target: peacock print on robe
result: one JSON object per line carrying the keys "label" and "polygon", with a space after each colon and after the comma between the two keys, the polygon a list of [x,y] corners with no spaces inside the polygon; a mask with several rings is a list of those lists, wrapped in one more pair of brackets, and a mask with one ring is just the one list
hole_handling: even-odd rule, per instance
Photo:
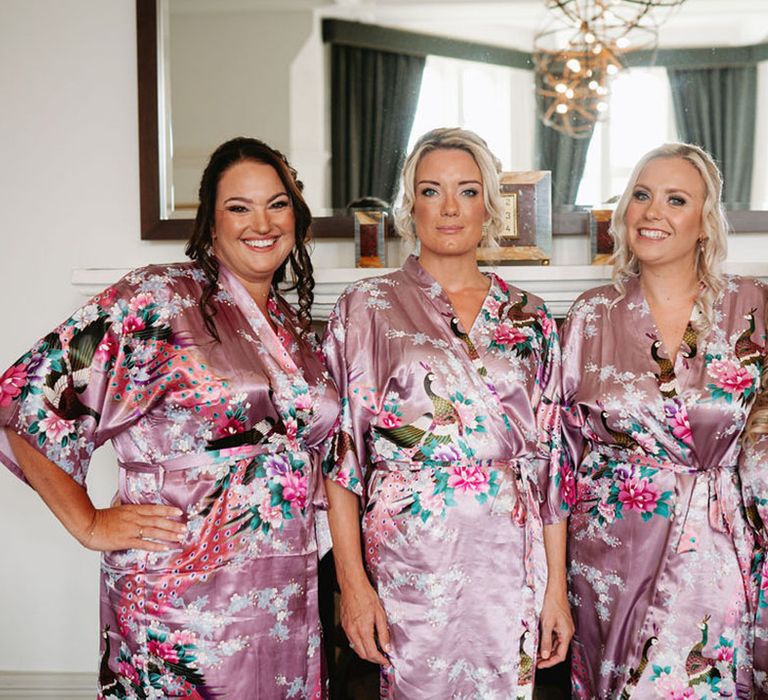
{"label": "peacock print on robe", "polygon": [[576,632],[573,644],[572,681],[576,699],[675,699],[750,698],[754,586],[749,573],[755,534],[746,519],[738,468],[744,424],[758,387],[767,338],[763,322],[768,290],[756,281],[730,277],[715,307],[714,328],[703,338],[689,324],[674,358],[665,351],[637,278],[629,279],[623,299],[611,285],[589,291],[573,305],[563,329],[563,425],[575,474],[576,498],[569,524],[569,574]]}
{"label": "peacock print on robe", "polygon": [[[325,697],[316,579],[317,559],[315,508],[322,503],[321,452],[338,415],[338,397],[315,345],[299,333],[294,312],[281,300],[272,296],[267,303],[276,332],[232,273],[221,265],[214,309],[220,344],[206,332],[199,306],[205,276],[194,263],[139,269],[91,300],[26,354],[0,378],[0,425],[9,427],[83,485],[93,449],[111,439],[119,462],[119,503],[172,505],[182,510],[189,531],[179,546],[161,554],[138,550],[108,552],[102,556],[100,697],[139,700],[168,697],[262,699]],[[0,432],[0,459],[23,479],[5,435]]]}
{"label": "peacock print on robe", "polygon": [[740,472],[747,516],[755,531],[756,544],[752,567],[752,578],[755,585],[755,604],[754,615],[755,619],[753,659],[756,700],[768,700],[768,434],[763,434],[753,441],[746,440],[740,463]]}
{"label": "peacock print on robe", "polygon": [[568,511],[561,482],[560,441],[556,393],[560,380],[557,328],[542,302],[490,274],[490,289],[471,329],[463,329],[442,287],[411,257],[400,271],[354,284],[343,294],[330,318],[324,343],[326,359],[342,396],[342,420],[327,468],[329,477],[362,497],[365,561],[387,614],[392,643],[391,666],[382,672],[381,696],[388,698],[531,698],[538,641],[538,619],[547,573],[541,526],[564,519]]}

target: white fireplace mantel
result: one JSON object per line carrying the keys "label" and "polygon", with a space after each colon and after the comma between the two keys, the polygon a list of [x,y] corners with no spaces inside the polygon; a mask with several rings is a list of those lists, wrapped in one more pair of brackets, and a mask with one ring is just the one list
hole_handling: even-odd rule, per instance
{"label": "white fireplace mantel", "polygon": [[[505,280],[543,298],[554,316],[564,316],[571,305],[580,294],[589,289],[610,282],[611,267],[603,265],[558,265],[554,266],[511,266],[482,268],[493,271]],[[315,270],[315,302],[312,316],[319,320],[326,320],[338,297],[346,286],[359,280],[391,272],[393,269],[349,268],[320,268]],[[72,276],[72,284],[86,297],[96,294],[126,274],[130,270],[115,268],[74,269]],[[725,270],[729,273],[756,277],[768,283],[768,262],[745,263],[726,263]]]}

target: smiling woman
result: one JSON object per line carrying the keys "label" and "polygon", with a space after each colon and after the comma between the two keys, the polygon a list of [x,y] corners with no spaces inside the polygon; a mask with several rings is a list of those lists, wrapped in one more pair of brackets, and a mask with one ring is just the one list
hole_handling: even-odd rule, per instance
{"label": "smiling woman", "polygon": [[576,629],[573,645],[572,680],[574,698],[675,697],[752,696],[752,531],[746,520],[739,475],[742,431],[757,390],[765,357],[767,288],[755,280],[724,275],[719,266],[725,256],[727,230],[721,202],[722,180],[712,157],[695,146],[669,143],[646,154],[636,166],[613,217],[613,235],[617,245],[613,284],[588,291],[574,303],[563,328],[563,421],[578,497],[569,523],[569,562]]}
{"label": "smiling woman", "polygon": [[[304,244],[311,217],[295,173],[281,154],[257,139],[237,138],[216,148],[203,174],[198,215],[187,250],[193,262],[138,268],[98,295],[25,353],[0,379],[0,460],[17,476],[31,485],[81,545],[102,552],[99,697],[138,700],[150,697],[323,698],[326,694],[317,595],[317,553],[315,509],[321,502],[319,457],[338,412],[338,399],[309,329],[312,279]],[[96,509],[83,486],[93,450],[109,439],[115,448],[120,471],[118,492],[108,508]],[[302,279],[298,314],[282,296],[287,271]]]}
{"label": "smiling woman", "polygon": [[216,197],[216,215],[212,234],[214,255],[233,271],[262,309],[266,313],[266,300],[272,285],[272,274],[287,258],[295,243],[295,218],[291,201],[278,174],[271,165],[247,160],[232,165],[221,176]]}

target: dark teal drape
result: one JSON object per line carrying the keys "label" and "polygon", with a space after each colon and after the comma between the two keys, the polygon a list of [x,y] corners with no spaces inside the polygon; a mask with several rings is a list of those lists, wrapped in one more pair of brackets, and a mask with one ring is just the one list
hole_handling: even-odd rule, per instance
{"label": "dark teal drape", "polygon": [[535,139],[536,149],[536,169],[541,170],[548,170],[552,172],[552,206],[571,205],[575,203],[576,198],[586,163],[587,153],[591,142],[592,132],[587,138],[576,139],[545,125],[541,120],[537,118]]}
{"label": "dark teal drape", "polygon": [[748,206],[750,202],[754,154],[756,111],[757,67],[753,65],[694,69],[668,69],[679,140],[698,145],[710,153],[721,168],[724,181],[724,202],[730,207]]}
{"label": "dark teal drape", "polygon": [[[537,170],[551,170],[552,192],[552,206],[573,205],[575,201],[586,163],[587,154],[594,130],[594,123],[583,138],[575,139],[544,124],[539,116],[536,121],[535,142],[535,157]],[[541,77],[538,73],[535,75],[537,90],[537,110],[539,115],[543,114],[546,108],[543,97],[538,93],[544,86]],[[580,126],[585,126],[584,120],[574,115]]]}
{"label": "dark teal drape", "polygon": [[368,196],[378,197],[391,204],[396,194],[399,172],[404,158],[417,104],[426,57],[387,52],[333,44],[331,56],[332,204],[333,208],[345,208],[351,200]]}

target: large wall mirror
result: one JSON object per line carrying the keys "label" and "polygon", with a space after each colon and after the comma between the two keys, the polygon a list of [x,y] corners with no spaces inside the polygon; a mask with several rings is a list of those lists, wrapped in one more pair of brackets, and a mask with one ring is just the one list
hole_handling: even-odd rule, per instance
{"label": "large wall mirror", "polygon": [[[546,19],[545,0],[509,0],[505,3],[481,3],[455,0],[408,2],[396,0],[137,0],[142,238],[186,238],[196,209],[196,189],[205,160],[216,145],[235,135],[255,135],[286,152],[304,180],[310,207],[319,216],[315,236],[349,235],[343,224],[331,218],[330,54],[322,36],[322,19],[350,20],[530,52],[534,36]],[[535,169],[534,138],[536,123],[532,72],[521,67],[486,66],[449,57],[428,55],[422,83],[423,104],[414,117],[414,130],[430,128],[438,120],[463,120],[487,139],[509,170]],[[644,73],[638,68],[625,72],[635,77],[616,89],[630,96],[595,133],[577,204],[594,205],[617,191],[635,154],[626,144],[639,148],[676,135],[669,103],[660,108],[657,97],[667,89],[665,69],[659,66]],[[758,71],[756,152],[768,152],[768,28],[768,4],[761,0],[689,0],[660,30],[660,47],[723,46],[760,48]],[[755,159],[751,197],[730,215],[736,230],[768,231],[768,187],[764,157]],[[492,133],[491,118],[504,125],[498,136]]]}

